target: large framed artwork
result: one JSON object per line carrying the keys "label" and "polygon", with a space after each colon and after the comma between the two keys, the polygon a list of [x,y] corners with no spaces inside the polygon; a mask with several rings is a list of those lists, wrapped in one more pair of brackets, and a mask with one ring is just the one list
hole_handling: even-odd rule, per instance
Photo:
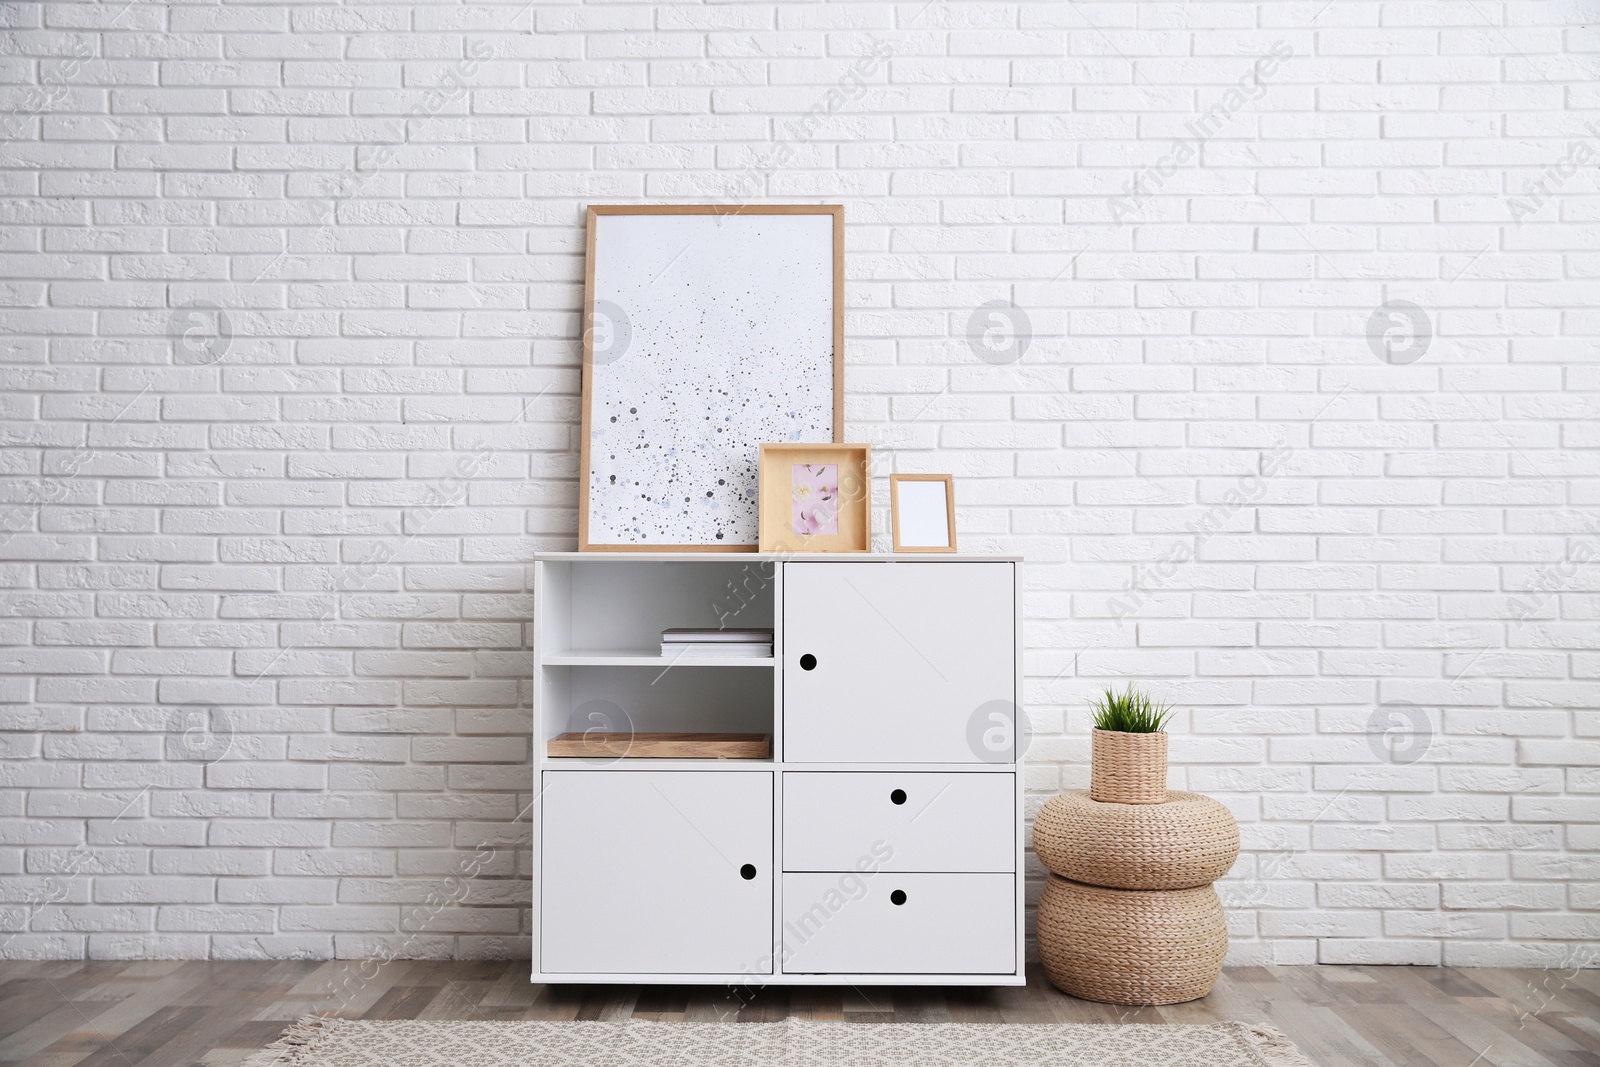
{"label": "large framed artwork", "polygon": [[592,206],[588,209],[580,461],[579,546],[584,551],[755,551],[759,532],[758,449],[763,442],[824,443],[843,439],[843,208],[835,205]]}

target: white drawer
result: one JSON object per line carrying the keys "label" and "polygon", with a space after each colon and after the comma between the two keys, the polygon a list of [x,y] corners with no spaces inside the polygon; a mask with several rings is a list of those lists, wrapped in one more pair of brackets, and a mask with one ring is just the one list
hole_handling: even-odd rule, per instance
{"label": "white drawer", "polygon": [[869,974],[1011,974],[1017,970],[1014,874],[900,874],[884,872],[875,874],[787,873],[782,876],[782,968],[785,973]]}
{"label": "white drawer", "polygon": [[851,772],[790,772],[783,774],[783,870],[799,872],[815,871],[1014,872],[1017,853],[1015,775],[1001,772]]}

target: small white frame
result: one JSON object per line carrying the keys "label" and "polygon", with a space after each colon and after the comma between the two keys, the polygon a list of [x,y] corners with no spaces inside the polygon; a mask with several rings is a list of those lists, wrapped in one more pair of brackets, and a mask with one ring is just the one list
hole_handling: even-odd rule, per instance
{"label": "small white frame", "polygon": [[953,480],[950,474],[893,474],[890,478],[893,551],[897,553],[955,553],[957,549]]}

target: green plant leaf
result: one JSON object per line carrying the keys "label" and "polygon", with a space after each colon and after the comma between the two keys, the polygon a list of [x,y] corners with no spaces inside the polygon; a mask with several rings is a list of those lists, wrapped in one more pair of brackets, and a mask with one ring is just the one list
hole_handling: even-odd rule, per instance
{"label": "green plant leaf", "polygon": [[1161,731],[1174,713],[1172,704],[1155,702],[1148,694],[1138,690],[1130,683],[1121,694],[1107,687],[1101,696],[1092,699],[1090,705],[1094,715],[1094,727],[1101,730],[1134,733],[1152,733]]}

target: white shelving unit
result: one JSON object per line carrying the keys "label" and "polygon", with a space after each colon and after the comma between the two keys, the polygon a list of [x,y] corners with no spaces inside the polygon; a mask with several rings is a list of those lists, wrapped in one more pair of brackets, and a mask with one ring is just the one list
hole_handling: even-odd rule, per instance
{"label": "white shelving unit", "polygon": [[[533,982],[1014,985],[1023,983],[1022,770],[1019,751],[1021,641],[1016,558],[964,556],[778,556],[749,553],[554,553],[535,560],[533,876],[535,887]],[[550,738],[584,732],[767,734],[773,739],[768,759],[551,758]],[[660,630],[682,626],[773,627],[774,657],[661,656]]]}

